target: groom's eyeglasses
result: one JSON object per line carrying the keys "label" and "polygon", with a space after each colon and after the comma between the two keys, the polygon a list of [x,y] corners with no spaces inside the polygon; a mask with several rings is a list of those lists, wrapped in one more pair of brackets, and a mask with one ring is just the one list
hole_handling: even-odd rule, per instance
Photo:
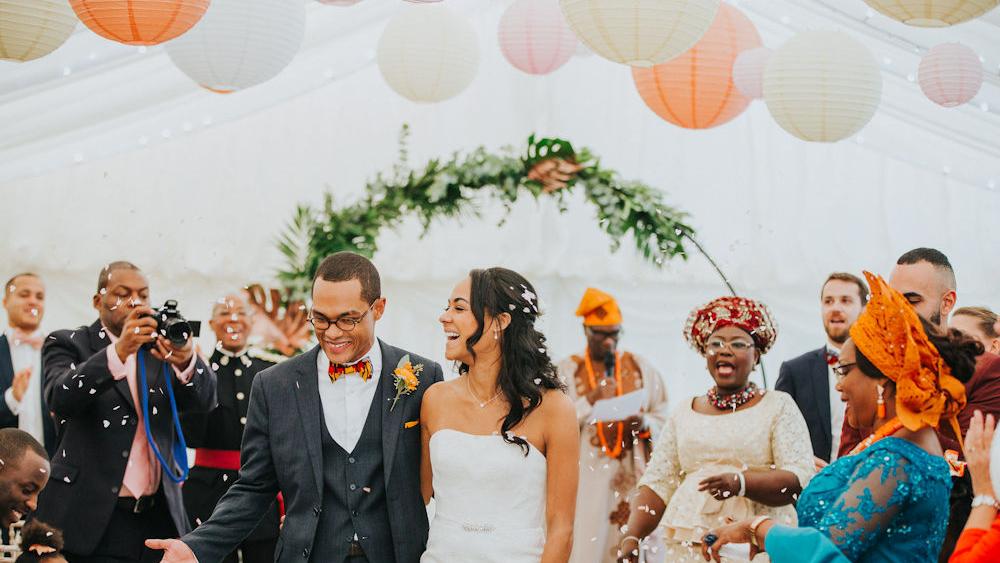
{"label": "groom's eyeglasses", "polygon": [[375,300],[361,316],[356,318],[352,317],[340,317],[333,321],[321,316],[317,317],[314,312],[308,320],[317,332],[321,333],[329,329],[330,326],[334,324],[341,330],[345,332],[350,332],[354,330],[358,324],[360,324],[372,309],[377,300]]}

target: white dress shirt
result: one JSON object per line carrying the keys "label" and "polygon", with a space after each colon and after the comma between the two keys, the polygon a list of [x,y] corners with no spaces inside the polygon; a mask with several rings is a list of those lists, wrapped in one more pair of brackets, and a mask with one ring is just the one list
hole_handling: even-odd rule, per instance
{"label": "white dress shirt", "polygon": [[[832,366],[828,362],[827,367],[829,382],[829,393],[831,420],[831,430],[832,436],[831,455],[830,460],[831,462],[837,459],[846,409],[845,405],[841,400],[840,392],[836,390],[836,385],[838,380]],[[827,343],[826,348],[827,353],[833,353],[839,355],[840,351]]]}
{"label": "white dress shirt", "polygon": [[44,422],[41,404],[41,351],[26,343],[16,343],[13,331],[6,331],[15,375],[29,366],[32,370],[28,385],[20,402],[15,399],[12,386],[4,392],[4,399],[8,407],[14,415],[18,416],[18,428],[30,434],[40,442],[44,444]]}
{"label": "white dress shirt", "polygon": [[382,366],[382,355],[377,338],[373,346],[360,360],[368,358],[372,365],[372,374],[366,383],[357,373],[350,373],[338,378],[336,382],[331,381],[328,373],[330,362],[323,350],[319,350],[317,362],[318,387],[326,426],[332,438],[348,453],[352,452],[358,443],[370,410],[379,383]]}

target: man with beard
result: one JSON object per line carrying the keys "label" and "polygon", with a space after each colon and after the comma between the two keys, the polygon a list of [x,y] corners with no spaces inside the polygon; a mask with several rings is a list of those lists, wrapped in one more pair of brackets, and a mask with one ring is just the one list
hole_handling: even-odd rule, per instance
{"label": "man with beard", "polygon": [[[252,383],[259,372],[274,365],[281,359],[249,347],[248,340],[253,320],[253,312],[243,298],[237,295],[229,295],[214,304],[210,325],[218,340],[215,351],[209,360],[217,378],[218,405],[209,413],[194,413],[182,416],[182,424],[188,447],[195,448],[195,463],[183,488],[185,507],[194,528],[209,519],[219,500],[237,480],[240,464],[240,447],[246,425]],[[223,563],[269,563],[273,561],[279,528],[279,512],[276,504],[268,508],[261,521],[247,539],[240,543],[239,549],[226,556]]]}
{"label": "man with beard", "polygon": [[[903,294],[919,315],[943,331],[949,330],[948,321],[957,301],[957,285],[954,270],[946,255],[934,248],[917,248],[901,255],[890,276],[889,285]],[[976,370],[972,378],[965,383],[967,404],[957,416],[962,435],[967,432],[973,413],[978,410],[985,416],[989,414],[1000,419],[1000,356],[985,352],[978,357]],[[972,493],[971,482],[966,471],[964,476],[954,478],[949,523],[940,561],[947,561],[971,509]],[[869,434],[871,430],[854,430],[845,424],[840,446],[842,456]],[[962,456],[957,437],[949,425],[941,425],[938,435],[943,450],[951,450],[955,456]]]}
{"label": "man with beard", "polygon": [[844,406],[836,389],[836,377],[832,368],[836,365],[841,347],[849,336],[849,331],[867,302],[868,288],[862,279],[849,273],[837,272],[829,275],[821,289],[821,304],[822,318],[827,341],[824,346],[782,363],[775,388],[792,396],[806,420],[817,468],[821,468],[836,459],[844,417]]}
{"label": "man with beard", "polygon": [[48,482],[50,471],[49,459],[43,446],[29,434],[21,430],[13,428],[2,428],[0,432],[0,523],[5,529],[31,513],[36,509],[39,494]]}

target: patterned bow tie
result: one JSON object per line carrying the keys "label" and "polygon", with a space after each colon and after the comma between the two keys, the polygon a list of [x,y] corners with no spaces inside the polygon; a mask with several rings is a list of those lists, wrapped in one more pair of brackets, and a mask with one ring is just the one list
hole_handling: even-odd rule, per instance
{"label": "patterned bow tie", "polygon": [[839,353],[828,349],[826,351],[826,361],[829,366],[836,366],[839,362]]}
{"label": "patterned bow tie", "polygon": [[44,340],[40,332],[30,333],[31,334],[18,330],[14,330],[13,341],[15,345],[25,344],[29,345],[36,350],[38,350],[42,347]]}
{"label": "patterned bow tie", "polygon": [[373,367],[371,361],[367,358],[365,358],[353,364],[335,364],[331,363],[329,367],[328,374],[332,382],[335,382],[342,377],[348,374],[356,373],[361,377],[363,381],[367,382],[372,375]]}

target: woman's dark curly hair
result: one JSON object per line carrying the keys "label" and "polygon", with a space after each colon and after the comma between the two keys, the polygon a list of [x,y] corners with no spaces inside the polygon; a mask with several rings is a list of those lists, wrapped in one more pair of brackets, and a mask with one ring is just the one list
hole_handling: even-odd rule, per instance
{"label": "woman's dark curly hair", "polygon": [[[21,542],[20,546],[22,553],[14,563],[34,563],[63,557],[60,552],[63,548],[64,544],[62,532],[47,524],[38,520],[32,520],[24,525],[21,531]],[[54,551],[40,554],[35,551],[30,550],[31,546],[37,546],[51,547]]]}
{"label": "woman's dark curly hair", "polygon": [[[478,323],[477,331],[467,339],[466,347],[472,356],[477,357],[473,347],[484,335],[485,315],[496,317],[504,313],[510,314],[511,321],[507,328],[499,333],[500,355],[500,368],[498,384],[511,408],[502,421],[501,432],[504,441],[520,446],[528,456],[529,446],[525,439],[514,435],[510,432],[541,404],[543,394],[546,389],[565,390],[565,385],[559,380],[557,369],[548,355],[544,335],[535,328],[535,321],[539,316],[538,301],[534,288],[523,276],[509,269],[494,267],[492,268],[471,270],[471,310]],[[463,364],[458,368],[461,374],[467,374],[470,366]]]}

